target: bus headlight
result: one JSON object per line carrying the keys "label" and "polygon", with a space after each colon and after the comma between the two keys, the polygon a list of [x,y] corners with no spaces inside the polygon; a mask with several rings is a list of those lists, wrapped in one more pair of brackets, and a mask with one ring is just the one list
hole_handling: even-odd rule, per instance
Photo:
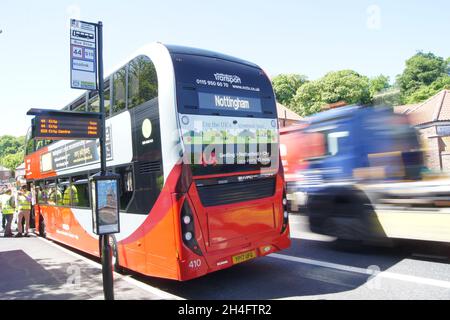
{"label": "bus headlight", "polygon": [[187,232],[186,234],[185,232],[185,238],[188,242],[189,241],[192,239],[192,233],[191,232]]}

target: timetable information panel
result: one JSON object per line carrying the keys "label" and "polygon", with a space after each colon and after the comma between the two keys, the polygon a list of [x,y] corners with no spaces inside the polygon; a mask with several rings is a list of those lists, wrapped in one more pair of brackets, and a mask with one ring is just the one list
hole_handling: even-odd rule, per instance
{"label": "timetable information panel", "polygon": [[66,117],[36,116],[34,120],[34,139],[43,139],[60,140],[65,139],[69,140],[74,139],[96,139],[100,137],[100,120],[97,118],[68,116]]}

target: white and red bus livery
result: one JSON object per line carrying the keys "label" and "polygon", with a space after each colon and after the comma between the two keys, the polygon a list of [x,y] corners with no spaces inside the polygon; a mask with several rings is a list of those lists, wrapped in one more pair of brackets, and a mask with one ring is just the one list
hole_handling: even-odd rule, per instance
{"label": "white and red bus livery", "polygon": [[[106,137],[107,169],[120,175],[120,232],[113,237],[115,268],[126,268],[146,275],[181,280],[187,280],[286,248],[290,245],[283,172],[279,164],[278,145],[278,127],[274,93],[267,75],[255,64],[228,56],[204,50],[155,43],[144,48],[127,63],[105,79]],[[65,141],[48,141],[27,139],[26,178],[38,188],[38,203],[36,213],[36,230],[48,238],[94,255],[99,256],[98,239],[92,231],[91,198],[88,177],[99,171],[99,140]],[[88,112],[99,110],[98,92],[87,92],[64,108],[64,110]]]}

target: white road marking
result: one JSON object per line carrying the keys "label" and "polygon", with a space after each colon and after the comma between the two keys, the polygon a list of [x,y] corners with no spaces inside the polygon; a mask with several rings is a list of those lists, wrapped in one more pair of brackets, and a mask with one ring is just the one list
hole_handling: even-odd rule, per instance
{"label": "white road marking", "polygon": [[[134,279],[129,276],[122,275],[114,271],[114,279],[122,279],[127,282],[142,289],[163,299],[176,300],[185,300],[184,298],[171,294],[157,288],[144,283]],[[41,240],[54,247],[78,259],[80,259],[92,266],[98,269],[102,269],[101,264],[87,258],[65,248],[47,239],[41,237],[37,237],[37,239]]]}
{"label": "white road marking", "polygon": [[373,270],[345,265],[327,262],[318,260],[297,257],[274,253],[267,256],[288,261],[312,265],[334,269],[344,271],[357,273],[377,277],[388,278],[402,281],[411,282],[419,284],[429,285],[443,288],[450,289],[450,281],[439,280],[395,273],[384,271],[374,274],[373,275]]}

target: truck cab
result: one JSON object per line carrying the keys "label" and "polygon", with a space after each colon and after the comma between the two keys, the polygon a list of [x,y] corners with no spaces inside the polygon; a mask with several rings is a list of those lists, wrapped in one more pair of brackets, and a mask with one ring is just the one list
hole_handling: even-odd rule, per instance
{"label": "truck cab", "polygon": [[[423,157],[415,130],[410,126],[406,117],[392,113],[391,109],[356,106],[348,106],[322,112],[305,119],[306,123],[301,133],[304,137],[304,143],[297,144],[297,148],[319,150],[313,156],[303,159],[304,167],[298,172],[301,178],[295,186],[304,194],[304,209],[309,217],[311,231],[346,239],[356,239],[365,238],[369,235],[379,236],[382,231],[373,215],[377,194],[365,191],[371,185],[420,180],[423,167]],[[317,143],[321,143],[321,148],[317,148]]]}

